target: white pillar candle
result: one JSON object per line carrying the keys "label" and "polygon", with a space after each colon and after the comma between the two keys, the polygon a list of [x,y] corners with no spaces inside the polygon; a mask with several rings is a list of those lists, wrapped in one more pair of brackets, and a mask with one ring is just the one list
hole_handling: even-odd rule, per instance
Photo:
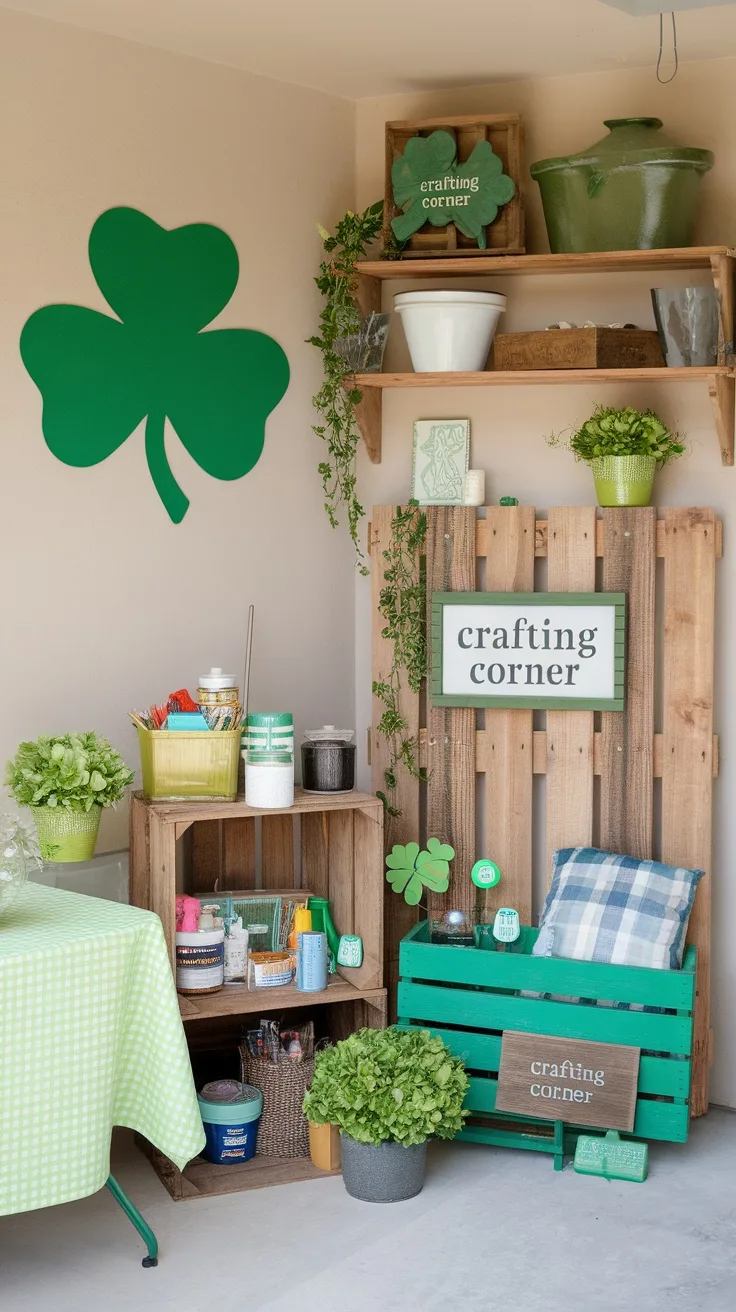
{"label": "white pillar candle", "polygon": [[465,476],[464,489],[464,505],[469,506],[482,506],[485,501],[485,470],[468,470]]}

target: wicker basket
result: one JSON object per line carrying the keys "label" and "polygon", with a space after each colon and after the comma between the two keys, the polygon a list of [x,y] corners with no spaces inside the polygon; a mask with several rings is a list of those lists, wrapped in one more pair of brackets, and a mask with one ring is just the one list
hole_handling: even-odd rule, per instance
{"label": "wicker basket", "polygon": [[263,1092],[263,1108],[260,1121],[257,1144],[257,1155],[288,1158],[309,1156],[309,1134],[308,1123],[302,1111],[302,1105],[305,1093],[312,1080],[314,1068],[314,1058],[309,1058],[299,1062],[289,1060],[275,1063],[251,1056],[244,1043],[240,1047],[242,1082],[253,1085]]}

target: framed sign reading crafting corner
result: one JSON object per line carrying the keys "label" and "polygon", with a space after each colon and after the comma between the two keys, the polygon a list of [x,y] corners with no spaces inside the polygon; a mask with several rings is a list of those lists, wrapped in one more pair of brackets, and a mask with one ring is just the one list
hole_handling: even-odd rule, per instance
{"label": "framed sign reading crafting corner", "polygon": [[488,707],[620,711],[624,709],[626,618],[626,596],[621,593],[447,593],[433,593],[431,633],[431,698],[433,706],[459,707]]}

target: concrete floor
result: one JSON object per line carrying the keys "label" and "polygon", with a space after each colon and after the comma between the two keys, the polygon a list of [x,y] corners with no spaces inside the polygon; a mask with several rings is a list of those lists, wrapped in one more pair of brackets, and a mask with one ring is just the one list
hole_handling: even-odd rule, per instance
{"label": "concrete floor", "polygon": [[551,1160],[541,1155],[457,1144],[434,1147],[425,1191],[407,1203],[381,1207],[350,1200],[339,1177],[175,1205],[124,1131],[115,1137],[113,1171],[158,1234],[162,1254],[158,1269],[142,1269],[142,1243],[106,1192],[62,1207],[0,1219],[0,1307],[17,1312],[129,1312],[140,1307],[152,1312],[384,1312],[419,1310],[562,1312],[732,1312],[736,1307],[736,1114],[717,1110],[694,1124],[688,1146],[651,1146],[648,1183],[637,1185],[553,1172]]}

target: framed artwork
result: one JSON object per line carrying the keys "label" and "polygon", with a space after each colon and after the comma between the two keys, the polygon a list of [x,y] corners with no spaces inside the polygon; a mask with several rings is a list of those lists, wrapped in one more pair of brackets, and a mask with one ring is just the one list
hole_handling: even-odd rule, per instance
{"label": "framed artwork", "polygon": [[468,419],[415,420],[413,432],[412,495],[421,505],[463,505],[464,484],[469,465],[470,423]]}

